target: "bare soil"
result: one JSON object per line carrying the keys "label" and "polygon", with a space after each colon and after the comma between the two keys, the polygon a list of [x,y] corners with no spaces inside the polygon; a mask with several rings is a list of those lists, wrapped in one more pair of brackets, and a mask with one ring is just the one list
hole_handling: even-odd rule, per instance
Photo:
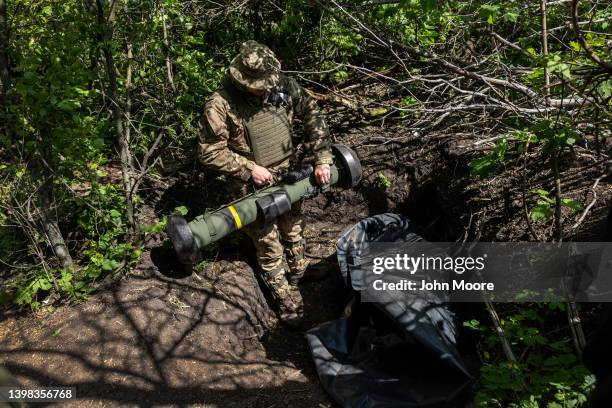
{"label": "bare soil", "polygon": [[[79,399],[73,406],[235,406],[254,407],[287,406],[310,407],[328,403],[318,384],[302,333],[285,330],[280,326],[259,287],[252,269],[241,257],[227,258],[221,254],[204,272],[176,278],[172,269],[159,270],[172,264],[172,253],[162,246],[144,253],[142,261],[134,273],[115,282],[82,303],[47,309],[26,317],[8,316],[0,324],[0,340],[1,360],[22,386],[76,386]],[[330,289],[322,282],[302,288],[309,305],[317,304],[312,297],[322,291],[328,298]],[[310,324],[317,319],[311,315],[330,315],[325,311],[307,308]]]}

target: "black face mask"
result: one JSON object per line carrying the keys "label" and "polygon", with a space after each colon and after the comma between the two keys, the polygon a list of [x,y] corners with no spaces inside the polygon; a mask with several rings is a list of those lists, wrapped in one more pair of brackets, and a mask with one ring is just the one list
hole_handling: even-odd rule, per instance
{"label": "black face mask", "polygon": [[283,91],[273,90],[270,94],[268,98],[268,102],[278,108],[279,107],[284,107],[288,106],[289,102],[289,95]]}

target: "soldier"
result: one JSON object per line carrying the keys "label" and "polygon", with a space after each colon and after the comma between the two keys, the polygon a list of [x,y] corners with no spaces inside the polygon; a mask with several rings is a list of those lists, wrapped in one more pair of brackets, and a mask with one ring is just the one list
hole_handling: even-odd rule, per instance
{"label": "soldier", "polygon": [[[321,186],[330,182],[330,166],[333,162],[328,128],[315,102],[295,80],[280,73],[281,64],[269,48],[252,40],[242,44],[240,52],[231,62],[221,86],[212,95],[206,104],[200,121],[199,140],[199,158],[204,165],[228,176],[230,189],[235,199],[250,193],[257,188],[273,183],[276,177],[287,169],[295,154],[292,136],[292,122],[295,116],[302,120],[314,158],[314,176]],[[302,299],[297,287],[308,265],[308,261],[305,257],[304,224],[300,216],[300,206],[296,203],[290,213],[280,217],[273,223],[251,225],[245,229],[255,244],[257,257],[263,280],[269,288],[276,305],[280,319],[287,324],[295,326],[299,324],[302,312]]]}

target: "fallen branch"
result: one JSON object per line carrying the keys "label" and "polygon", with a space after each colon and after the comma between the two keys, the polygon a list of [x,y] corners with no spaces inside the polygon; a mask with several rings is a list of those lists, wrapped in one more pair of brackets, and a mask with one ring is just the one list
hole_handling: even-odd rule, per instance
{"label": "fallen branch", "polygon": [[596,179],[594,184],[591,189],[593,192],[593,198],[592,200],[587,206],[578,220],[572,227],[572,229],[576,229],[583,221],[586,217],[589,212],[595,204],[597,200],[597,194],[596,189],[600,181],[604,176],[605,178],[605,174]]}

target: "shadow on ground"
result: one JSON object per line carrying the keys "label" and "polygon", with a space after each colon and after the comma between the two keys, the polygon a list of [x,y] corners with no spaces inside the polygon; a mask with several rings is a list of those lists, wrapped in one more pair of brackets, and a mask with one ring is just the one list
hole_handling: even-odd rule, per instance
{"label": "shadow on ground", "polygon": [[292,333],[278,327],[276,319],[259,288],[249,265],[243,261],[222,254],[199,274],[185,274],[180,265],[174,264],[166,248],[160,247],[144,254],[143,261],[134,274],[121,280],[113,287],[97,294],[84,303],[21,319],[7,318],[0,327],[0,359],[22,386],[75,386],[79,400],[74,406],[127,405],[148,407],[161,405],[257,407],[282,406],[310,407],[329,403],[318,383],[301,333]]}

